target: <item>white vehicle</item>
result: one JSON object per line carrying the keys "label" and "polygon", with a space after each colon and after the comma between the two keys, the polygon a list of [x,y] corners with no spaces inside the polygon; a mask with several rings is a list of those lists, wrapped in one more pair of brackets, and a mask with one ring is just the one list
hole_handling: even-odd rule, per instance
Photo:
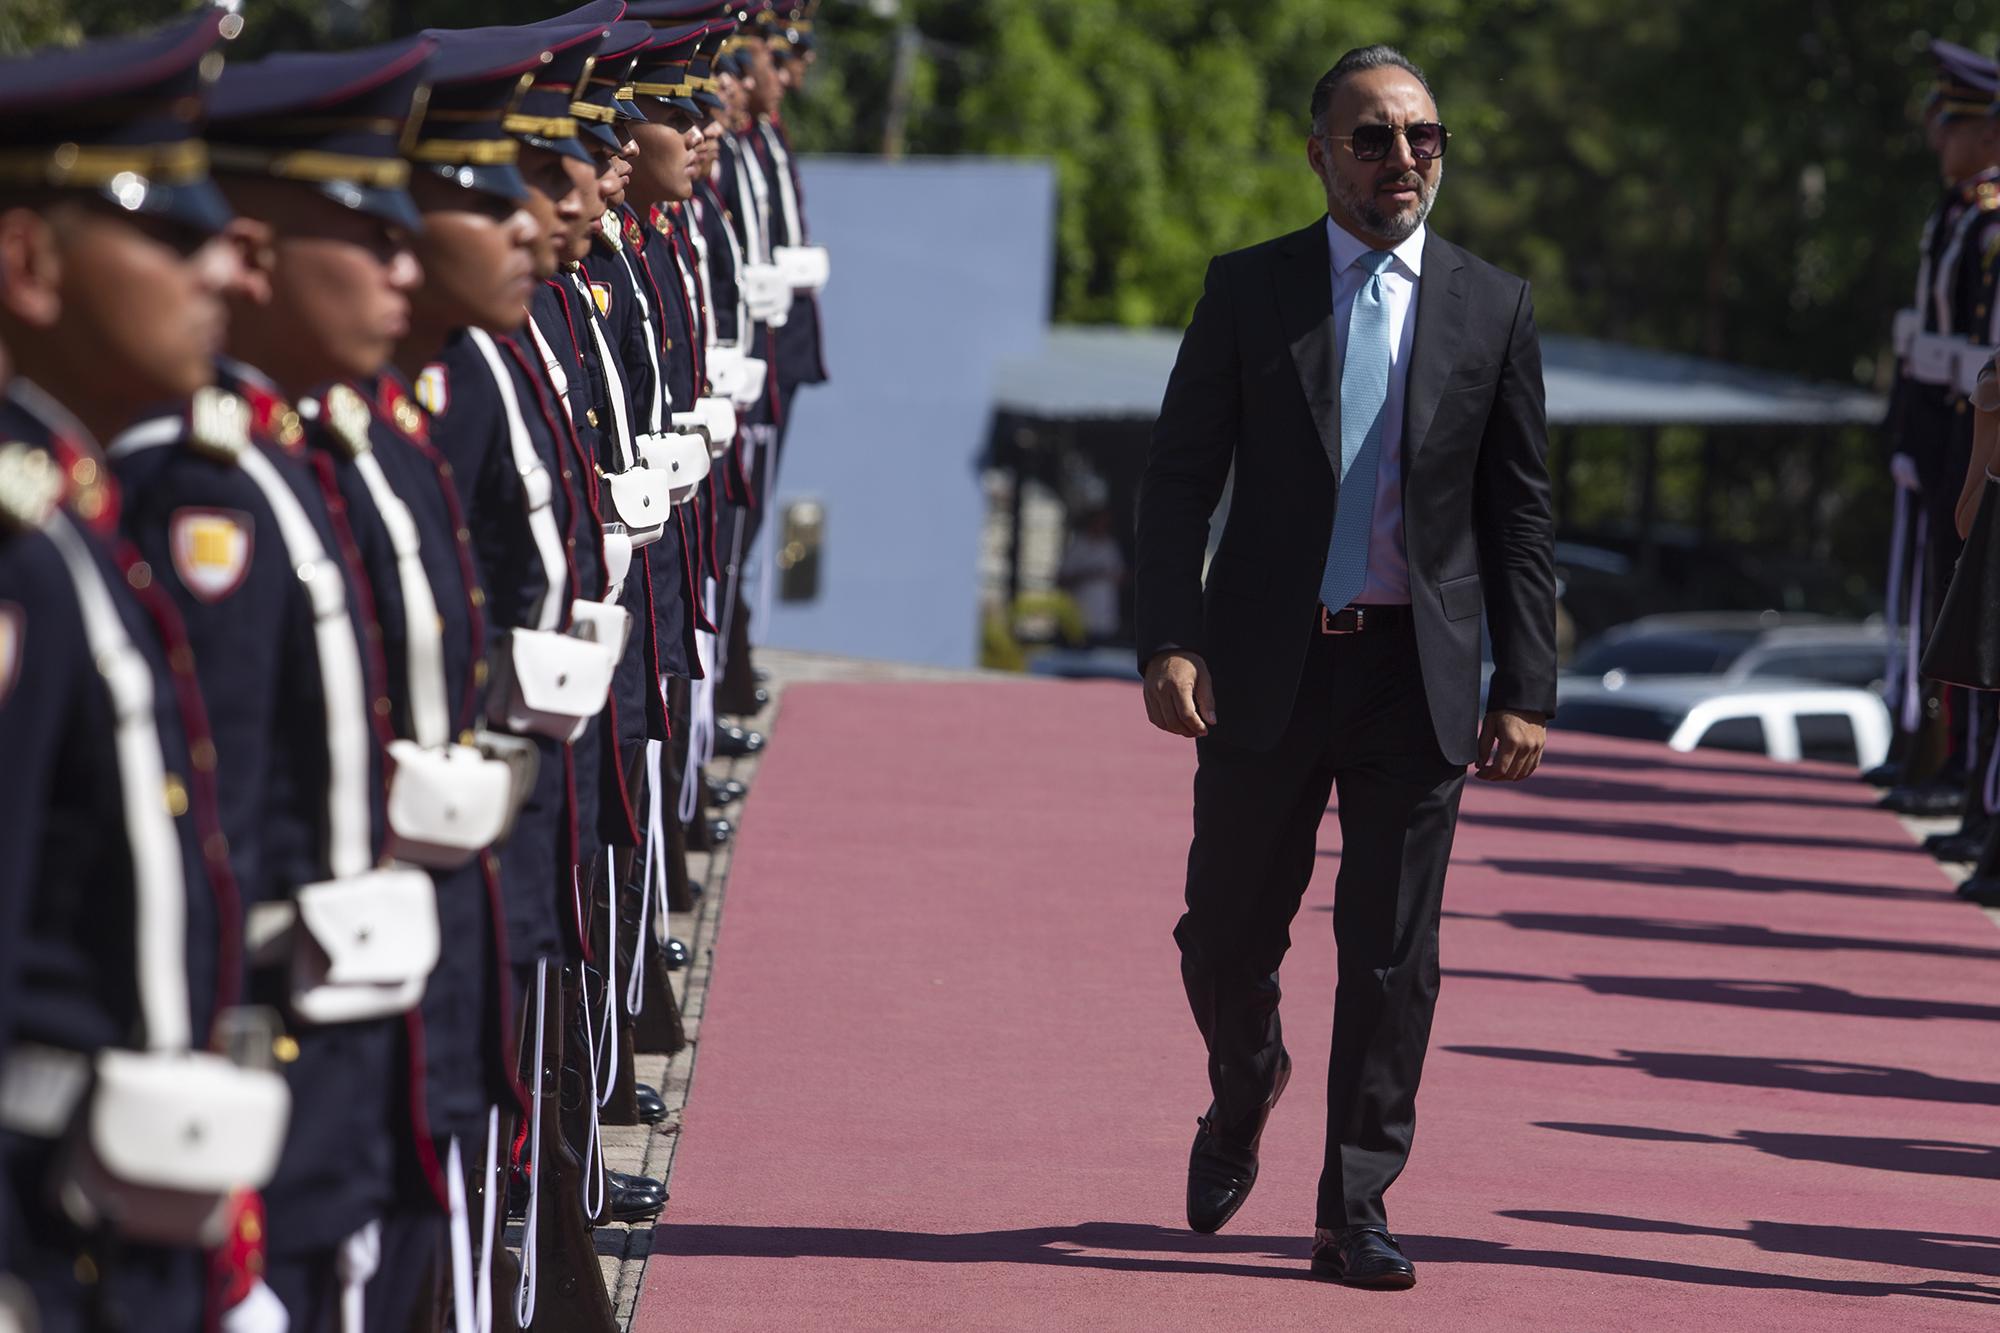
{"label": "white vehicle", "polygon": [[1738,683],[1713,675],[1623,677],[1615,674],[1604,680],[1566,674],[1558,681],[1558,708],[1552,727],[1630,738],[1663,741],[1680,753],[1705,748],[1759,753],[1784,763],[1810,759],[1853,764],[1864,771],[1886,760],[1891,733],[1890,716],[1880,697],[1872,690],[1828,685],[1815,681],[1760,677]]}

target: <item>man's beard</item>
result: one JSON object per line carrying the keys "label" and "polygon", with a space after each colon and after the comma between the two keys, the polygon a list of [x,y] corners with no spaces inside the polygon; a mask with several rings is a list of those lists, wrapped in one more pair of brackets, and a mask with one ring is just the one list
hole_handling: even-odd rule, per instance
{"label": "man's beard", "polygon": [[1335,195],[1346,210],[1372,234],[1397,244],[1409,238],[1425,221],[1434,203],[1442,172],[1441,164],[1429,180],[1419,174],[1413,176],[1419,196],[1414,207],[1403,213],[1391,215],[1377,202],[1372,189],[1366,194],[1352,184],[1346,176],[1338,172],[1330,173]]}

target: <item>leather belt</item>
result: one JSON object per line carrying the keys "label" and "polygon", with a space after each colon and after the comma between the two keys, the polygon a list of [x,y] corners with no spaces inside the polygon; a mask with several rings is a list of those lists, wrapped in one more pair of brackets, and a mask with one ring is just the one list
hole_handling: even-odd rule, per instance
{"label": "leather belt", "polygon": [[1397,604],[1393,605],[1351,605],[1337,612],[1330,612],[1323,606],[1319,607],[1320,615],[1319,632],[1326,635],[1345,635],[1385,631],[1405,626],[1410,621],[1410,606]]}

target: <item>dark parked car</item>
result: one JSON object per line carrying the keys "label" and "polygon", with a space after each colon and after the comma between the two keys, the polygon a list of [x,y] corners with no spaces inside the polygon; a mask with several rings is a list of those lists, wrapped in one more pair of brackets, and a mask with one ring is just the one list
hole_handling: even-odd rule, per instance
{"label": "dark parked car", "polygon": [[1765,612],[1709,612],[1651,615],[1617,627],[1582,646],[1567,668],[1570,675],[1599,680],[1610,685],[1639,677],[1714,675],[1722,686],[1779,678],[1879,690],[1885,671],[1891,633],[1879,622],[1852,622],[1814,615]]}

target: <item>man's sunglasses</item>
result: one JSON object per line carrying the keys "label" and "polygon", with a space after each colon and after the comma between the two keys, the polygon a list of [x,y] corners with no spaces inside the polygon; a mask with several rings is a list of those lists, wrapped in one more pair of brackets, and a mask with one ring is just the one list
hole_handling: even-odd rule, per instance
{"label": "man's sunglasses", "polygon": [[1383,160],[1389,153],[1397,136],[1401,136],[1407,141],[1412,157],[1420,161],[1436,159],[1445,155],[1450,135],[1442,124],[1434,122],[1417,122],[1405,127],[1381,124],[1360,125],[1350,136],[1331,135],[1326,138],[1348,143],[1355,158],[1360,161],[1371,162]]}

